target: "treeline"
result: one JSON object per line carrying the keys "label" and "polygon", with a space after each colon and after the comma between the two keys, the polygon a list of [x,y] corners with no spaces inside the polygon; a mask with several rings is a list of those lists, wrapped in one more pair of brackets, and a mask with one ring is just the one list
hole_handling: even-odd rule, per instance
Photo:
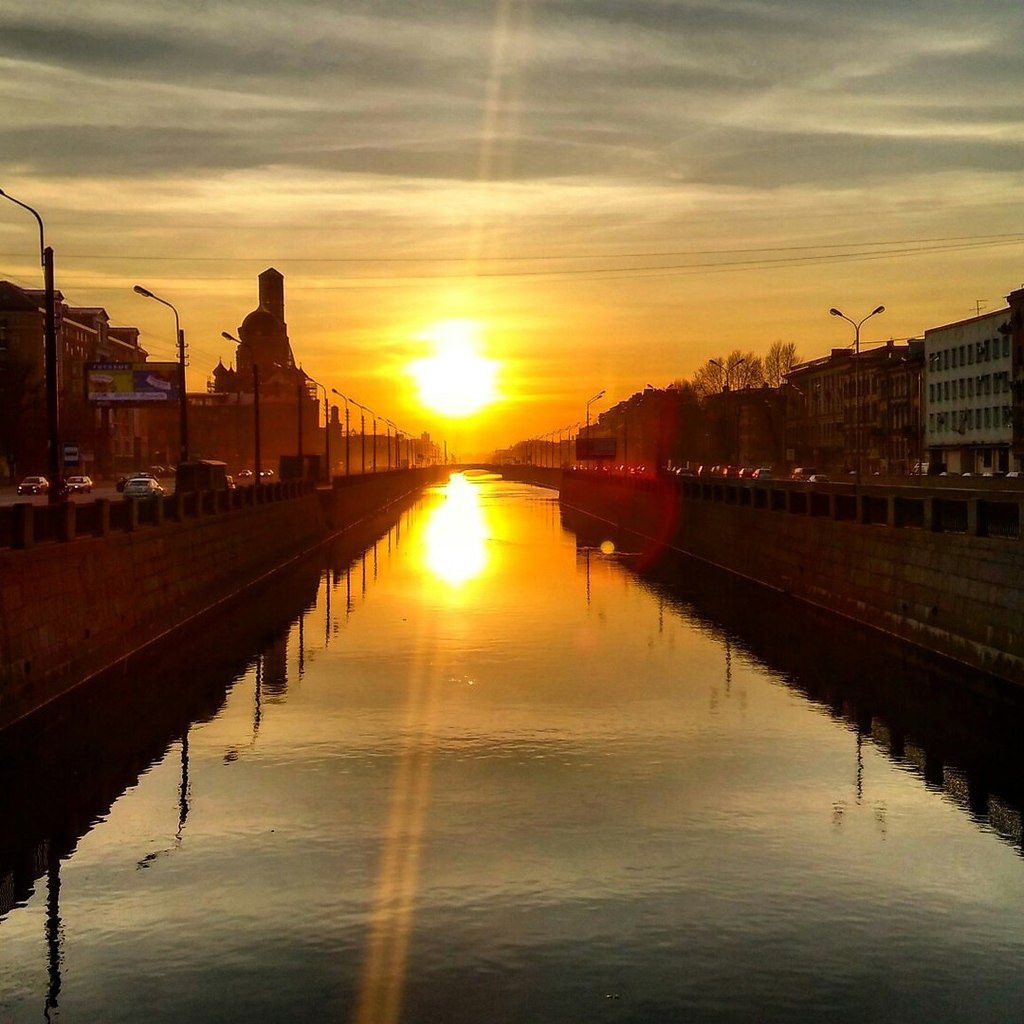
{"label": "treeline", "polygon": [[695,371],[689,380],[681,379],[674,382],[672,387],[681,390],[692,389],[695,396],[702,399],[728,389],[735,390],[765,386],[775,388],[780,387],[789,371],[801,361],[793,342],[774,341],[763,358],[752,351],[743,352],[738,349],[716,359],[710,359]]}

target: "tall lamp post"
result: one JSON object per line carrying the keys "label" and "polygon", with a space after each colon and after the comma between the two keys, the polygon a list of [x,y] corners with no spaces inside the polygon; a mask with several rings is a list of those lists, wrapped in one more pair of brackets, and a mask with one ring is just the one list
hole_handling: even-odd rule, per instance
{"label": "tall lamp post", "polygon": [[[709,359],[708,362],[722,370],[725,376],[725,382],[723,390],[727,391],[731,390],[731,372],[747,361],[744,356],[734,362],[730,367],[715,359]],[[652,387],[650,384],[646,387]]]}
{"label": "tall lamp post", "polygon": [[365,452],[365,413],[369,411],[366,407],[357,402],[353,398],[352,402],[360,409],[361,456],[361,474],[365,474],[366,467]]}
{"label": "tall lamp post", "polygon": [[227,340],[232,341],[249,350],[252,362],[254,428],[254,485],[259,485],[261,481],[261,440],[260,417],[260,381],[259,370],[252,347],[247,343],[224,331],[221,336]]}
{"label": "tall lamp post", "polygon": [[330,442],[330,411],[327,387],[307,375],[307,379],[313,383],[315,387],[322,389],[324,394],[325,416],[325,446],[326,480],[329,485],[331,481]]}
{"label": "tall lamp post", "polygon": [[[394,460],[396,469],[399,468],[399,456],[398,433],[398,428],[394,422],[390,420],[386,420],[387,424],[391,427],[394,432],[395,444],[395,456]],[[390,466],[390,459],[389,461],[389,468]]]}
{"label": "tall lamp post", "polygon": [[350,434],[349,399],[334,387],[330,390],[345,402],[345,474],[347,477],[350,473],[350,460],[349,456],[350,444]]}
{"label": "tall lamp post", "polygon": [[62,471],[59,434],[58,383],[54,272],[53,249],[45,245],[43,220],[36,210],[0,189],[0,196],[30,213],[37,222],[39,230],[41,264],[44,274],[44,350],[47,433],[47,471],[51,484],[48,494],[49,503],[57,503],[61,497],[61,481]]}
{"label": "tall lamp post", "polygon": [[187,401],[185,371],[185,346],[184,333],[180,326],[180,321],[178,312],[174,305],[145,288],[139,285],[135,285],[133,291],[141,296],[153,299],[171,309],[174,315],[178,351],[179,373],[179,409],[180,441],[179,462],[188,462],[188,437]]}
{"label": "tall lamp post", "polygon": [[[603,389],[587,401],[586,406],[586,433],[589,450],[590,444],[590,408],[593,403],[603,397],[606,393],[605,389]],[[593,460],[588,460],[588,464]]]}
{"label": "tall lamp post", "polygon": [[366,411],[370,413],[372,420],[372,435],[373,439],[372,446],[372,472],[377,473],[377,426],[376,428],[377,418],[375,412],[367,406]]}
{"label": "tall lamp post", "polygon": [[860,373],[859,355],[860,351],[860,327],[868,319],[885,311],[884,305],[880,305],[859,321],[853,320],[834,307],[829,310],[830,315],[841,318],[853,325],[855,329],[855,363],[854,367],[855,393],[856,471],[855,482],[860,486],[862,469],[861,424]]}
{"label": "tall lamp post", "polygon": [[[731,372],[746,362],[745,357],[741,357],[730,366],[715,359],[708,359],[709,364],[717,366],[725,374],[724,392],[731,392]],[[734,402],[736,413],[734,435],[736,460],[740,462],[740,431],[739,427],[740,407]],[[729,458],[732,459],[733,448],[730,444]]]}

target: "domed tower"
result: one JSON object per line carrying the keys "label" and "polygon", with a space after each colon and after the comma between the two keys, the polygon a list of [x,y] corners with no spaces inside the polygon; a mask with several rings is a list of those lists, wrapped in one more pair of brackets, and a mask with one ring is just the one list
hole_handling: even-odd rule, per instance
{"label": "domed tower", "polygon": [[239,375],[242,381],[250,380],[253,361],[260,368],[261,374],[270,374],[276,363],[287,368],[294,365],[284,317],[284,300],[283,277],[276,269],[270,268],[259,275],[259,306],[245,317],[238,329],[238,335],[243,344],[238,347],[236,359]]}
{"label": "domed tower", "polygon": [[236,374],[234,370],[224,366],[223,361],[219,360],[217,365],[214,369],[212,375],[212,384],[214,392],[223,393],[233,393],[236,389]]}

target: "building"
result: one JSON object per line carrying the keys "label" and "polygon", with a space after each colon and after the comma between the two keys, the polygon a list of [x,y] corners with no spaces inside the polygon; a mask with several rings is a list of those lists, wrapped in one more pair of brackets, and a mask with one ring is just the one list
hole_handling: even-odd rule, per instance
{"label": "building", "polygon": [[1024,286],[1008,294],[1007,299],[1010,314],[1005,325],[1010,340],[1011,352],[1011,383],[1013,434],[1011,456],[1013,469],[1019,472],[1024,471]]}
{"label": "building", "polygon": [[862,349],[858,356],[849,348],[832,350],[829,355],[797,365],[787,376],[786,447],[788,464],[811,466],[823,472],[839,474],[859,471],[864,474],[897,475],[908,473],[922,456],[921,380],[924,361],[924,343],[913,339],[907,342],[890,341],[870,349]]}
{"label": "building", "polygon": [[[234,368],[221,361],[211,371],[205,392],[188,394],[188,435],[190,457],[224,460],[232,473],[255,468],[255,367],[259,380],[261,470],[277,470],[281,456],[301,454],[324,456],[324,435],[320,425],[320,407],[314,384],[295,360],[285,320],[284,278],[276,269],[268,268],[258,278],[258,306],[244,317],[237,331]],[[180,451],[180,432],[177,409],[149,409],[150,460],[157,463],[176,462]],[[332,436],[331,453],[335,471],[340,452]]]}
{"label": "building", "polygon": [[704,399],[704,460],[715,463],[754,468],[763,466],[781,469],[785,459],[785,389],[763,386],[735,389],[726,388]]}
{"label": "building", "polygon": [[[1014,360],[1010,307],[925,331],[925,428],[929,462],[933,468],[943,467],[950,473],[992,474],[1010,470],[1014,440],[1013,392]],[[1019,453],[1013,468],[1020,468]]]}
{"label": "building", "polygon": [[[145,362],[148,354],[141,348],[138,328],[110,326],[108,311],[101,307],[80,307],[71,305],[60,290],[55,292],[55,326],[57,338],[57,380],[60,438],[79,447],[79,471],[103,477],[136,466],[145,442],[140,410],[129,408],[102,408],[85,401],[85,365],[92,361]],[[45,292],[41,289],[25,289],[6,281],[0,281],[0,456],[10,477],[32,472],[45,473],[47,436],[45,389],[44,330]]]}

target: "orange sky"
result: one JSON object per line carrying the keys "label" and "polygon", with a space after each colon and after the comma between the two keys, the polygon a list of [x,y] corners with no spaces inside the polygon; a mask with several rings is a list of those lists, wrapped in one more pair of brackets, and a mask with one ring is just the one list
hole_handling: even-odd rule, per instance
{"label": "orange sky", "polygon": [[[998,304],[1024,277],[1024,132],[1019,105],[1024,14],[1017,4],[984,0],[971,12],[871,0],[850,11],[819,0],[754,0],[742,6],[698,2],[547,5],[505,0],[471,9],[459,3],[317,6],[294,10],[225,3],[185,32],[174,12],[152,2],[78,5],[70,22],[62,8],[12,0],[0,17],[0,187],[41,211],[56,255],[58,285],[74,304],[106,306],[115,322],[140,325],[153,358],[173,355],[173,322],[167,310],[130,292],[136,282],[177,304],[190,345],[189,388],[203,389],[213,365],[234,355],[220,337],[256,305],[256,274],[271,265],[285,274],[288,328],[296,356],[309,373],[413,432],[427,430],[465,455],[583,420],[586,398],[605,388],[609,406],[650,382],[660,387],[733,348],[763,352],[776,339],[794,342],[805,359],[850,342],[848,325],[827,316],[833,304],[856,317],[883,303],[864,340],[900,339]],[[450,318],[479,320],[481,354],[499,361],[498,399],[484,414],[449,420],[419,405],[408,365],[429,353],[429,325]],[[30,287],[40,283],[33,221],[10,204],[0,204],[0,276]]]}

